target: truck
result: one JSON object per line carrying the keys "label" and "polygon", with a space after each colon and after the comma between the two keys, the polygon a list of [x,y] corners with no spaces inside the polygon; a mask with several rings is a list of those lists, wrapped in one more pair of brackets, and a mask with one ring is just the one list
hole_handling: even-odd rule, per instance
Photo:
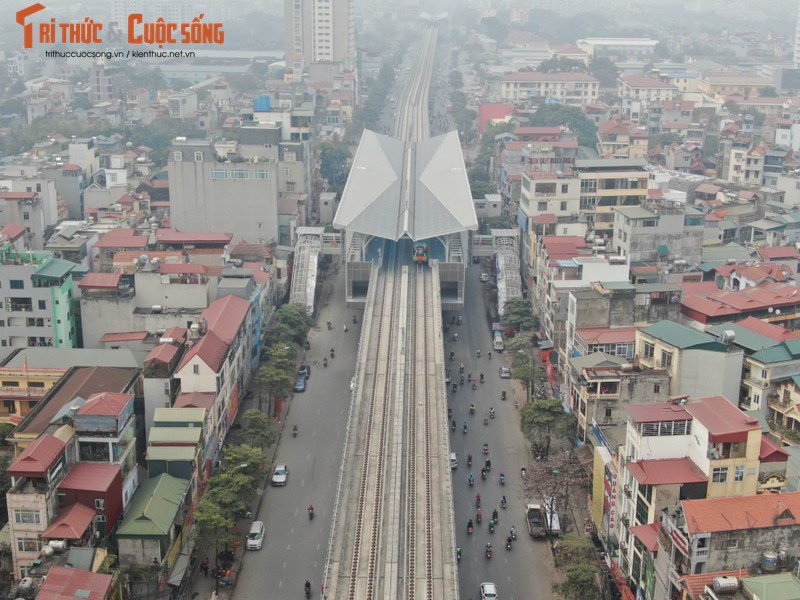
{"label": "truck", "polygon": [[547,535],[547,531],[545,527],[545,517],[542,505],[537,503],[528,503],[526,506],[526,520],[529,533],[532,537],[543,537]]}
{"label": "truck", "polygon": [[532,537],[561,536],[561,530],[560,519],[556,509],[555,498],[546,498],[543,503],[528,503],[526,506],[526,519],[529,533]]}

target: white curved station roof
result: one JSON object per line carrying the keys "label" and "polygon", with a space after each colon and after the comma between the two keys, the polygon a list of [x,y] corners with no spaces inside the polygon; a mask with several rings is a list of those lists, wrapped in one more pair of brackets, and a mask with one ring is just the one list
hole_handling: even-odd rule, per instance
{"label": "white curved station roof", "polygon": [[398,240],[405,236],[416,241],[450,234],[465,230],[477,230],[478,224],[457,132],[453,131],[440,136],[408,143],[364,129],[333,224],[337,228],[342,228],[387,239]]}

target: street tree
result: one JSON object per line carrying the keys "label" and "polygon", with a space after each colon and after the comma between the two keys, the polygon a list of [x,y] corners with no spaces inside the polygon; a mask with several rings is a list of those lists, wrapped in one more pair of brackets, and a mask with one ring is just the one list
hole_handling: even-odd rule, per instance
{"label": "street tree", "polygon": [[192,533],[197,536],[197,542],[201,545],[213,543],[217,546],[230,544],[236,542],[235,527],[235,522],[233,518],[225,513],[222,508],[206,495],[198,503],[195,509],[194,516],[195,526]]}
{"label": "street tree", "polygon": [[277,368],[268,364],[260,367],[257,375],[255,381],[259,404],[259,410],[265,397],[270,402],[276,399],[288,396],[292,388],[292,380],[289,373],[285,369]]}
{"label": "street tree", "polygon": [[351,156],[348,146],[343,142],[338,141],[334,142],[325,142],[320,144],[320,175],[327,180],[331,189],[337,191],[343,190],[348,174],[348,162]]}
{"label": "street tree", "polygon": [[552,588],[553,592],[566,600],[583,600],[587,598],[595,598],[599,597],[596,575],[598,569],[595,564],[585,562],[569,564],[564,570],[565,576],[565,581],[553,584]]}
{"label": "street tree", "polygon": [[504,306],[504,312],[503,321],[504,325],[518,331],[533,326],[534,321],[531,303],[526,299],[522,297],[516,297],[507,300]]}
{"label": "street tree", "polygon": [[298,345],[302,344],[306,338],[309,328],[309,321],[304,307],[299,304],[285,304],[278,309],[275,314],[275,324],[285,326],[291,333],[291,340]]}
{"label": "street tree", "polygon": [[587,72],[587,68],[585,63],[581,61],[567,58],[562,56],[555,56],[541,63],[536,69],[536,71],[545,73],[568,72]]}
{"label": "street tree", "polygon": [[588,71],[598,79],[601,87],[610,88],[616,88],[617,84],[617,78],[619,75],[619,70],[615,63],[608,57],[600,56],[592,59],[589,64]]}
{"label": "street tree", "polygon": [[542,400],[526,405],[521,412],[521,428],[526,438],[532,441],[542,439],[547,435],[553,435],[564,438],[569,438],[575,431],[575,417],[573,413],[565,413],[561,400],[554,398]]}
{"label": "street tree", "polygon": [[[543,500],[553,498],[557,512],[564,515],[569,514],[570,506],[573,498],[579,498],[583,495],[587,485],[587,477],[582,465],[576,458],[573,451],[561,451],[549,455],[545,455],[539,460],[533,461],[528,468],[528,474],[521,482],[526,496]],[[562,523],[567,523],[565,518]]]}
{"label": "street tree", "polygon": [[209,481],[209,486],[205,496],[215,503],[227,517],[235,518],[243,516],[248,512],[250,504],[255,495],[258,484],[258,480],[243,472],[232,472],[216,473]]}
{"label": "street tree", "polygon": [[240,434],[239,439],[243,444],[260,448],[271,447],[277,440],[279,436],[279,432],[273,425],[270,419],[258,409],[249,409],[243,414],[244,426]]}
{"label": "street tree", "polygon": [[259,481],[265,472],[266,464],[266,457],[263,450],[260,448],[244,444],[238,445],[229,445],[224,448],[222,455],[222,472],[240,472],[245,474],[255,481]]}

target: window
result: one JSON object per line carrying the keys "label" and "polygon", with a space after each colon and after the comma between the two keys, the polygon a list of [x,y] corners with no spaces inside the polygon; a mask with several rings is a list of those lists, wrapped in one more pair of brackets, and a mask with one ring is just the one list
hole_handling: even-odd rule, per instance
{"label": "window", "polygon": [[105,500],[103,499],[95,499],[95,508],[98,510],[104,510],[105,508]]}
{"label": "window", "polygon": [[36,538],[17,538],[17,547],[19,552],[37,552],[41,551],[42,547],[42,543],[40,539]]}
{"label": "window", "polygon": [[743,481],[744,473],[744,466],[735,466],[735,470],[734,481],[737,482],[741,482]]}
{"label": "window", "polygon": [[177,151],[173,152],[173,160],[176,162],[181,162],[182,160],[182,152],[180,151]]}
{"label": "window", "polygon": [[672,363],[672,352],[664,351],[662,349],[661,356],[661,367],[666,368],[670,367]]}
{"label": "window", "polygon": [[38,309],[41,310],[46,310],[46,301],[44,300],[39,300],[38,303]]}
{"label": "window", "polygon": [[538,202],[537,205],[537,210],[540,211],[546,211],[547,209],[547,202]]}
{"label": "window", "polygon": [[254,173],[254,178],[257,180],[268,180],[269,178],[269,172],[266,170],[256,170]]}
{"label": "window", "polygon": [[211,171],[210,176],[212,180],[223,180],[228,178],[228,171],[223,169],[215,169]]}
{"label": "window", "polygon": [[105,515],[96,515],[95,519],[98,524],[100,523],[104,523],[106,522],[106,518]]}
{"label": "window", "polygon": [[726,550],[730,550],[737,549],[738,547],[738,539],[730,539],[732,540],[727,540],[726,545]]}
{"label": "window", "polygon": [[719,467],[713,469],[712,474],[712,483],[727,483],[728,469],[727,467]]}
{"label": "window", "polygon": [[193,374],[199,375],[198,374],[200,373],[200,369],[199,365],[195,365],[197,364],[193,365]]}
{"label": "window", "polygon": [[25,281],[21,280],[12,279],[11,281],[10,279],[10,288],[13,289],[24,289],[24,282]]}
{"label": "window", "polygon": [[15,523],[22,524],[40,524],[41,522],[40,511],[29,509],[14,509],[14,517]]}
{"label": "window", "polygon": [[296,162],[296,153],[292,152],[286,152],[284,155],[284,161],[287,162]]}
{"label": "window", "polygon": [[562,184],[561,187],[561,193],[564,194],[568,193],[568,184]]}
{"label": "window", "polygon": [[198,151],[194,152],[194,161],[197,162],[202,162],[203,160],[203,152],[201,151]]}
{"label": "window", "polygon": [[659,383],[655,383],[653,387],[653,393],[656,394],[660,393],[661,389],[661,384]]}
{"label": "window", "polygon": [[561,203],[560,201],[560,211],[562,211],[562,212],[567,210],[567,203],[566,201],[562,201]]}
{"label": "window", "polygon": [[30,213],[26,211],[24,211],[23,214],[23,220],[30,220]]}
{"label": "window", "polygon": [[642,353],[645,358],[650,359],[654,358],[654,344],[647,342],[643,342],[643,351]]}
{"label": "window", "polygon": [[239,169],[235,169],[230,171],[230,178],[232,179],[245,180],[249,179],[249,173],[245,170]]}

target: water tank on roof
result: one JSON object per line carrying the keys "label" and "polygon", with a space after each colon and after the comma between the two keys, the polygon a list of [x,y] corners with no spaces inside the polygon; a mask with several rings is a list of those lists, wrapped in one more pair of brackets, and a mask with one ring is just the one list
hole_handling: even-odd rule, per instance
{"label": "water tank on roof", "polygon": [[771,551],[765,551],[762,555],[761,562],[761,566],[764,572],[773,572],[777,571],[778,567],[778,553]]}
{"label": "water tank on roof", "polygon": [[55,551],[62,551],[67,548],[67,544],[66,540],[50,540],[47,545]]}
{"label": "water tank on roof", "polygon": [[712,584],[714,592],[721,593],[732,593],[738,590],[738,579],[734,576],[718,576],[713,579]]}
{"label": "water tank on roof", "polygon": [[159,313],[163,312],[163,306],[161,305],[152,305],[151,310],[154,313]]}
{"label": "water tank on roof", "polygon": [[720,336],[718,340],[722,343],[729,344],[733,342],[735,338],[735,330],[724,330]]}

